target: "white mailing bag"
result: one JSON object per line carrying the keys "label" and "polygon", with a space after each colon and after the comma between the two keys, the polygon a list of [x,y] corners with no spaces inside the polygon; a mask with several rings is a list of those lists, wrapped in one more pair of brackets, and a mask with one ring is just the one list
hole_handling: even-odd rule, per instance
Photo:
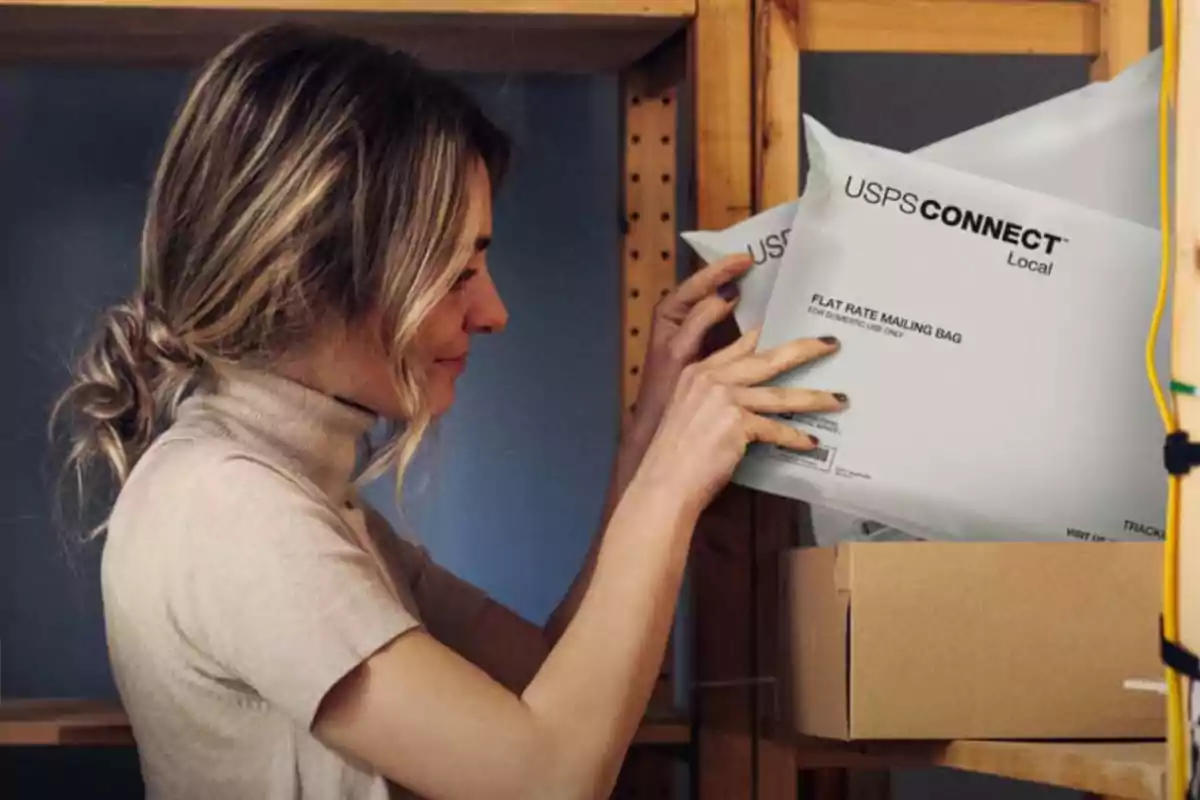
{"label": "white mailing bag", "polygon": [[[1158,83],[1161,76],[1161,50],[1156,50],[1106,82],[1095,82],[916,150],[911,154],[923,160],[1063,199],[1155,228],[1159,227],[1157,121]],[[761,325],[783,253],[790,236],[790,225],[802,200],[793,200],[762,212],[722,231],[687,231],[681,236],[706,263],[735,252],[748,251],[756,263],[741,282],[741,298],[734,317],[742,331]]]}
{"label": "white mailing bag", "polygon": [[838,414],[805,416],[792,423],[820,437],[823,446],[806,455],[757,445],[735,474],[735,482],[886,523],[921,538],[986,540],[1134,540],[1160,537],[1165,510],[1161,452],[1163,432],[1144,374],[1143,349],[1157,290],[1159,234],[1146,226],[873,146],[840,139],[807,116],[804,121],[812,162],[808,188],[797,210],[782,267],[771,292],[760,348],[803,337],[837,335],[844,345],[836,355],[780,378],[776,383],[846,392],[851,406]]}
{"label": "white mailing bag", "polygon": [[923,160],[1036,191],[1155,228],[1159,227],[1157,130],[1161,51],[1155,51],[1127,68],[1110,81],[1091,84],[913,151]]}

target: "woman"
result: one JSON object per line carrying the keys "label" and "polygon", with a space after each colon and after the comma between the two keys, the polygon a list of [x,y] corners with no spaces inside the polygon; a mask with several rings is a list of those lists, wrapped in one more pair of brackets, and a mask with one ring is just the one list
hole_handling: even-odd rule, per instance
{"label": "woman", "polygon": [[[694,364],[701,336],[733,308],[719,288],[749,268],[747,259],[731,259],[697,274],[661,303],[633,431],[622,442],[603,530],[580,577],[545,630],[534,627],[432,563],[424,550],[398,539],[356,493],[356,486],[394,465],[401,474],[429,424],[450,407],[473,335],[502,330],[507,314],[487,271],[491,192],[505,169],[507,142],[462,93],[406,58],[357,41],[295,27],[274,27],[245,37],[217,56],[200,75],[167,143],[151,197],[143,238],[140,288],[129,302],[110,310],[57,410],[76,423],[68,474],[82,482],[96,467],[108,468],[119,491],[107,519],[102,578],[110,657],[137,738],[148,792],[154,798],[550,798],[601,797],[608,793],[655,684],[696,519],[753,440],[806,449],[810,439],[761,413],[839,409],[835,395],[755,386],[782,371],[834,351],[836,341],[803,341],[756,355],[753,334]],[[385,445],[367,451],[366,436],[381,419],[395,429]]]}

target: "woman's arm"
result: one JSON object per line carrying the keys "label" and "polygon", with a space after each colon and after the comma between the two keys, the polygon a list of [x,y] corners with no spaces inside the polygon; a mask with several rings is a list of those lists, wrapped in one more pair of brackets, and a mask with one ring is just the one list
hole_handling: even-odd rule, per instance
{"label": "woman's arm", "polygon": [[582,567],[563,599],[547,620],[543,633],[550,646],[557,641],[576,611],[592,574],[602,536],[612,512],[641,463],[684,368],[698,357],[705,337],[713,327],[732,313],[738,297],[736,281],[754,264],[747,254],[737,254],[717,261],[697,271],[660,301],[656,307],[640,386],[631,423],[619,442],[600,522]]}
{"label": "woman's arm", "polygon": [[551,650],[541,628],[496,600],[479,588],[436,563],[426,549],[399,536],[384,516],[368,505],[362,504],[367,529],[389,561],[392,570],[400,575],[416,601],[426,632],[486,673],[511,692],[521,694],[530,683]]}
{"label": "woman's arm", "polygon": [[667,484],[632,490],[614,514],[598,556],[596,571],[574,621],[521,695],[510,693],[479,669],[421,631],[407,632],[367,661],[327,696],[318,714],[314,733],[333,747],[372,764],[391,779],[429,798],[520,798],[560,800],[606,797],[650,695],[670,626],[695,514],[684,510]]}
{"label": "woman's arm", "polygon": [[829,393],[752,386],[833,350],[833,345],[811,340],[753,356],[755,337],[749,336],[686,372],[640,467],[615,508],[599,546],[592,575],[573,618],[531,682],[520,695],[511,694],[477,668],[420,631],[406,632],[355,669],[326,696],[316,715],[314,732],[331,746],[374,766],[394,781],[430,798],[596,798],[608,796],[652,690],[670,630],[693,529],[701,509],[728,479],[750,441],[757,440],[804,450],[814,443],[799,431],[758,413],[833,411],[841,406]]}

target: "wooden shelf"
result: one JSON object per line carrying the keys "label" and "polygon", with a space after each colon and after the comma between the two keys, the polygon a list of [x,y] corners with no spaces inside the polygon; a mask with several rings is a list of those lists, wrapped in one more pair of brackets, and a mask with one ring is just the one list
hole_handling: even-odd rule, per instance
{"label": "wooden shelf", "polygon": [[860,52],[992,54],[1095,55],[1101,50],[1100,5],[1086,0],[802,0],[784,0],[792,9],[801,50],[833,52]]}
{"label": "wooden shelf", "polygon": [[283,19],[311,22],[401,47],[437,69],[476,72],[608,72],[630,65],[686,25],[695,14],[696,0],[157,0],[0,0],[0,62],[95,62],[137,65],[187,65],[205,59],[241,31]]}
{"label": "wooden shelf", "polygon": [[133,739],[126,716],[120,706],[106,701],[57,699],[53,700],[7,700],[0,703],[0,746],[85,745],[132,745]]}
{"label": "wooden shelf", "polygon": [[[110,701],[64,699],[38,700],[7,700],[0,703],[0,746],[57,746],[78,745],[101,746],[133,746],[134,740],[126,715],[119,704]],[[687,745],[691,739],[691,726],[686,716],[676,711],[652,710],[645,718],[634,740],[634,745],[647,747]]]}
{"label": "wooden shelf", "polygon": [[652,708],[645,717],[634,739],[634,744],[638,746],[678,746],[690,744],[692,738],[691,723],[687,715],[676,710],[657,710]]}
{"label": "wooden shelf", "polygon": [[800,769],[883,769],[913,767],[942,767],[1059,787],[1122,800],[1166,800],[1166,749],[1163,741],[1115,742],[962,741],[944,742],[891,742],[843,743],[820,740],[803,740],[796,745],[796,766]]}

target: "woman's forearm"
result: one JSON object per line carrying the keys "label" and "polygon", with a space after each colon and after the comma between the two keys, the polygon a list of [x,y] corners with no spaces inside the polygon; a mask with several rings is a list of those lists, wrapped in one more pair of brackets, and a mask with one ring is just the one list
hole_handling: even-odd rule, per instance
{"label": "woman's forearm", "polygon": [[540,722],[550,727],[548,740],[563,743],[561,751],[555,753],[554,777],[568,797],[578,797],[581,786],[607,797],[628,743],[640,722],[654,686],[673,621],[675,605],[685,569],[695,518],[663,487],[632,485],[616,506],[608,528],[596,552],[595,569],[572,621],[522,697]]}

